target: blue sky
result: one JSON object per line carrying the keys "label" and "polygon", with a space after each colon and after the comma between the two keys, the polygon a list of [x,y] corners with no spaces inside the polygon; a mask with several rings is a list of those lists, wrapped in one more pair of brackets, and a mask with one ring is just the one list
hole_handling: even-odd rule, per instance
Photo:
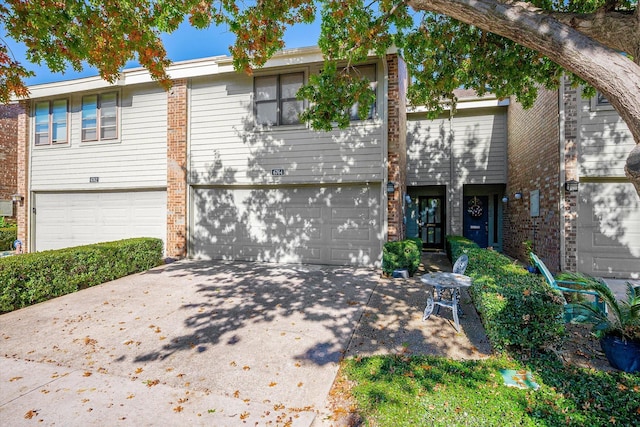
{"label": "blue sky", "polygon": [[[228,47],[234,42],[234,35],[222,27],[211,27],[206,30],[196,30],[186,22],[181,25],[174,33],[162,36],[169,57],[173,62],[177,61],[221,55],[229,55]],[[26,48],[6,36],[4,28],[0,27],[0,34],[9,47],[14,57],[29,69],[35,72],[36,76],[26,80],[26,85],[33,85],[98,75],[95,69],[88,68],[79,73],[70,68],[64,74],[50,72],[46,66],[41,66],[27,62],[25,56]],[[316,45],[319,35],[319,21],[311,25],[297,25],[289,29],[285,36],[286,48],[310,46]],[[126,68],[132,68],[139,65],[132,61]]]}

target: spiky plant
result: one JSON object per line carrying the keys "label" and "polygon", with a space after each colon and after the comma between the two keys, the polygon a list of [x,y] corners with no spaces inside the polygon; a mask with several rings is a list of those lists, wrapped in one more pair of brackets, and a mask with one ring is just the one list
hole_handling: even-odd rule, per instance
{"label": "spiky plant", "polygon": [[618,300],[610,289],[603,281],[590,277],[583,277],[580,279],[585,281],[584,289],[588,289],[597,292],[599,296],[607,305],[609,310],[608,314],[599,309],[591,303],[587,301],[581,301],[570,305],[581,312],[582,316],[577,321],[581,323],[592,323],[594,335],[599,338],[609,335],[614,335],[625,340],[629,340],[640,341],[640,286],[634,286],[629,282],[627,282],[626,300]]}

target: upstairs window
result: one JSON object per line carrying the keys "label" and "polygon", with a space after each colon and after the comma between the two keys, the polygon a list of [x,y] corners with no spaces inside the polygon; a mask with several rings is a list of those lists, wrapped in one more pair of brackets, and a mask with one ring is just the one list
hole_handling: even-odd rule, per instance
{"label": "upstairs window", "polygon": [[613,107],[607,98],[600,91],[596,91],[596,96],[591,99],[591,111],[608,110],[613,110]]}
{"label": "upstairs window", "polygon": [[117,129],[118,121],[118,97],[116,91],[108,93],[84,96],[82,100],[82,141],[96,141],[117,139],[118,135]]}
{"label": "upstairs window", "polygon": [[255,115],[257,124],[261,125],[274,126],[300,124],[299,115],[303,109],[303,101],[297,99],[296,95],[298,91],[304,83],[304,73],[300,72],[298,73],[282,74],[278,75],[255,77],[254,84]]}
{"label": "upstairs window", "polygon": [[[375,65],[367,65],[355,67],[354,75],[358,75],[362,77],[367,79],[370,83],[370,87],[374,93],[377,93],[376,69]],[[351,106],[350,111],[350,117],[352,121],[361,120],[365,120],[374,118],[376,111],[376,101],[375,98],[369,110],[368,116],[363,118],[359,117],[358,112],[358,103]]]}
{"label": "upstairs window", "polygon": [[65,98],[59,100],[36,102],[35,107],[35,146],[41,146],[55,144],[66,144],[68,141],[68,102]]}

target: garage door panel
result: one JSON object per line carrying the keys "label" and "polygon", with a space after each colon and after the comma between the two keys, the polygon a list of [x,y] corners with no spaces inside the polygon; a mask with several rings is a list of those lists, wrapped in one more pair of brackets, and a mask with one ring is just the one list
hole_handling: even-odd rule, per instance
{"label": "garage door panel", "polygon": [[577,235],[578,253],[578,268],[581,272],[595,276],[625,278],[640,278],[640,201],[632,184],[626,183],[598,182],[600,183],[581,183],[580,190],[578,212],[578,231]]}
{"label": "garage door panel", "polygon": [[101,192],[35,193],[35,247],[37,251],[62,248],[134,237],[156,237],[166,241],[166,191],[140,191],[126,192]]}
{"label": "garage door panel", "polygon": [[[339,187],[300,187],[237,189],[220,188],[216,189],[197,188],[193,190],[192,205],[193,216],[190,231],[190,243],[191,255],[200,258],[215,258],[277,262],[298,262],[328,264],[347,264],[374,265],[380,258],[381,244],[377,239],[380,230],[370,230],[381,224],[379,204],[380,191],[378,186],[347,185]],[[234,246],[234,251],[219,248],[220,244]]]}

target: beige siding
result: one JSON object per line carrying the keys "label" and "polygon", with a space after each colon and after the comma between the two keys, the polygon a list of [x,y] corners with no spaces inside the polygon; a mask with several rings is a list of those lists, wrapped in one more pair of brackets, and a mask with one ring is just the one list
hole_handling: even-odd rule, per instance
{"label": "beige siding", "polygon": [[408,186],[430,185],[456,185],[463,182],[467,184],[506,183],[506,143],[507,137],[506,110],[501,108],[459,112],[451,119],[443,118],[433,120],[426,120],[415,114],[409,119],[407,140],[408,148]]}
{"label": "beige siding", "polygon": [[[314,132],[302,125],[275,127],[270,130],[255,130],[252,124],[252,101],[253,81],[251,77],[240,74],[230,74],[221,76],[197,79],[192,82],[190,105],[190,181],[195,184],[268,184],[277,183],[290,184],[382,181],[384,173],[383,129],[381,120],[359,122],[348,129],[329,132]],[[286,175],[276,177],[272,176],[272,169],[284,169]],[[378,108],[380,113],[382,104],[379,95]],[[379,80],[383,77],[378,66]]]}
{"label": "beige siding", "polygon": [[[102,142],[81,142],[81,99],[83,94],[77,94],[70,97],[70,144],[50,147],[32,147],[32,191],[51,190],[78,190],[107,188],[111,189],[135,187],[139,188],[162,187],[166,185],[166,134],[167,124],[166,93],[156,84],[123,88],[120,92],[120,116],[119,137],[116,141]],[[99,183],[89,183],[89,177],[99,177]]]}
{"label": "beige siding", "polygon": [[579,152],[580,176],[597,177],[624,177],[624,166],[628,155],[634,146],[634,141],[628,127],[615,110],[611,109],[598,109],[593,106],[591,99],[582,99],[579,120]]}

